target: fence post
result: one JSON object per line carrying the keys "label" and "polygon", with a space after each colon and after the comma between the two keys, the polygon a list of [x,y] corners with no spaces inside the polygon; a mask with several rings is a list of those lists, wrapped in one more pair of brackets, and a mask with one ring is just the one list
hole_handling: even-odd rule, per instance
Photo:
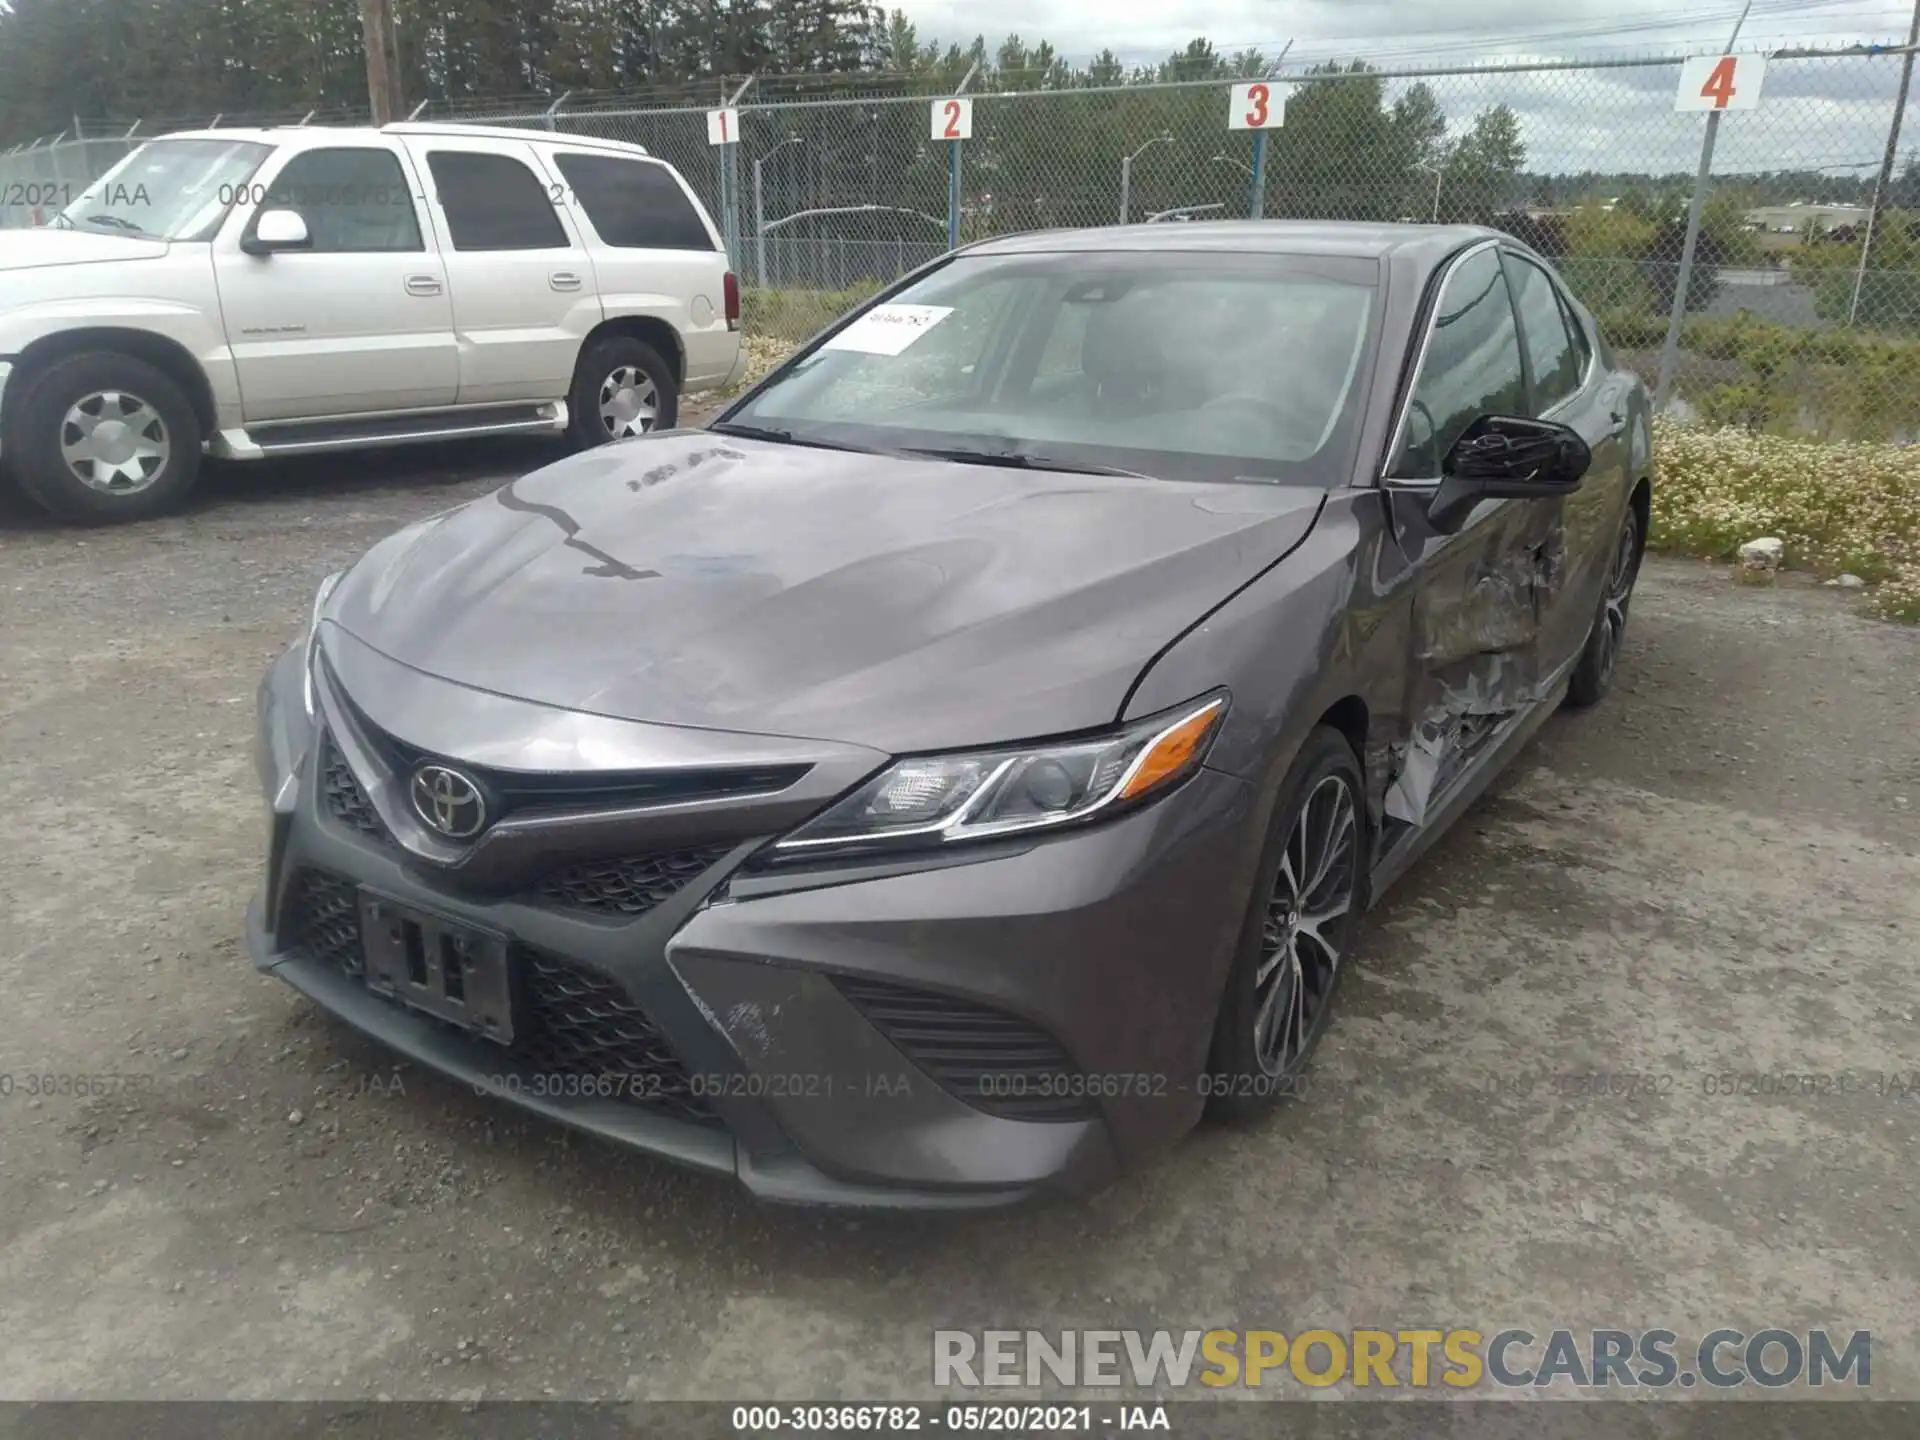
{"label": "fence post", "polygon": [[[948,245],[950,250],[958,248],[960,236],[963,189],[963,140],[948,141],[949,174],[948,179]],[[956,98],[964,95],[979,66],[977,58],[972,63],[953,93]]]}
{"label": "fence post", "polygon": [[1654,403],[1656,411],[1664,411],[1671,396],[1705,198],[1711,184],[1711,168],[1721,113],[1717,110],[1709,112],[1696,181],[1689,205],[1688,217],[1669,320],[1660,362]]}
{"label": "fence post", "polygon": [[1920,47],[1920,0],[1916,0],[1915,12],[1912,18],[1883,161],[1876,179],[1849,309],[1847,323],[1850,328],[1855,324],[1878,220],[1884,208],[1898,153],[1899,141],[1913,74],[1916,47]]}
{"label": "fence post", "polygon": [[[1687,224],[1666,337],[1663,346],[1654,399],[1655,412],[1664,411],[1671,397],[1705,198],[1711,184],[1711,167],[1722,112],[1717,108],[1708,112],[1696,183],[1690,200]],[[1753,0],[1746,0],[1726,48],[1727,54],[1732,52]]]}
{"label": "fence post", "polygon": [[1255,132],[1253,147],[1253,158],[1250,184],[1249,218],[1256,220],[1263,219],[1265,171],[1268,142],[1268,133],[1264,128]]}

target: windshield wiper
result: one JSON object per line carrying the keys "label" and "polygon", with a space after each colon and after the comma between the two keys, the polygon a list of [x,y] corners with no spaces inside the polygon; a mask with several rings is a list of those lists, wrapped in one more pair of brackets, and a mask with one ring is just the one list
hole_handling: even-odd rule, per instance
{"label": "windshield wiper", "polygon": [[962,448],[906,447],[901,453],[962,463],[990,465],[1058,473],[1072,473],[1125,478],[1154,478],[1138,471],[1055,457],[1029,451],[986,451]]}
{"label": "windshield wiper", "polygon": [[710,433],[818,448],[865,453],[892,453],[848,442],[800,435],[788,429],[731,422],[716,422],[705,427]]}
{"label": "windshield wiper", "polygon": [[85,223],[121,229],[136,234],[146,234],[140,226],[121,217],[105,213],[96,213],[85,217]]}

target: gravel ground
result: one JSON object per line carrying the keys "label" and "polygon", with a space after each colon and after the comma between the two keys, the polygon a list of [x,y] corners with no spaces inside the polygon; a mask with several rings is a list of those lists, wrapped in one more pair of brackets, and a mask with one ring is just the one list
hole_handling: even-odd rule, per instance
{"label": "gravel ground", "polygon": [[[1722,571],[1662,561],[1647,565],[1617,692],[1593,714],[1556,717],[1501,783],[1377,911],[1308,1097],[1257,1124],[1206,1127],[1172,1157],[1091,1200],[941,1221],[763,1209],[726,1184],[570,1137],[391,1060],[247,965],[238,927],[260,863],[261,819],[249,757],[256,678],[301,623],[314,583],[396,524],[475,495],[554,453],[530,443],[218,472],[192,515],[120,530],[79,533],[0,513],[0,994],[0,1397],[909,1397],[928,1391],[933,1326],[1335,1328],[1379,1324],[1667,1327],[1693,1338],[1720,1324],[1873,1330],[1875,1393],[1920,1398],[1913,1178],[1920,991],[1920,633],[1864,620],[1833,590],[1735,587]],[[1741,1074],[1853,1077],[1803,1095],[1718,1094]],[[142,1076],[105,1095],[28,1095],[31,1076]],[[1642,1076],[1638,1094],[1578,1094],[1595,1071]]]}

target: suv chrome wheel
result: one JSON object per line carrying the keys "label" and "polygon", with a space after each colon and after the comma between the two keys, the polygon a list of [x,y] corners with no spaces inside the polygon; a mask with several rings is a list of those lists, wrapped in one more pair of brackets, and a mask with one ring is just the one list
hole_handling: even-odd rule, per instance
{"label": "suv chrome wheel", "polygon": [[130,495],[147,489],[160,475],[171,457],[172,443],[164,419],[148,401],[126,392],[109,390],[86,394],[68,409],[61,423],[59,445],[62,459],[73,476],[92,490],[114,495]]}
{"label": "suv chrome wheel", "polygon": [[602,382],[599,392],[599,411],[602,422],[610,438],[617,439],[645,433],[657,425],[659,410],[659,396],[654,382],[637,366],[623,365],[615,370]]}

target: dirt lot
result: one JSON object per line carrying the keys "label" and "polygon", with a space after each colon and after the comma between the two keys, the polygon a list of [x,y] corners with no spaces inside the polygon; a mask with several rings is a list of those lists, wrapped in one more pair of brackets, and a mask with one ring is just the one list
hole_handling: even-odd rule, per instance
{"label": "dirt lot", "polygon": [[[0,1394],[9,1397],[906,1397],[929,1390],[931,1328],[1437,1325],[1670,1327],[1693,1339],[1717,1325],[1872,1329],[1874,1392],[1920,1398],[1920,1199],[1914,1192],[1920,987],[1920,633],[1859,619],[1838,591],[1736,588],[1723,573],[1669,562],[1648,565],[1617,692],[1596,713],[1552,721],[1506,779],[1379,910],[1308,1099],[1257,1125],[1206,1128],[1172,1159],[1087,1202],[934,1222],[766,1210],[725,1184],[571,1138],[388,1059],[249,967],[238,935],[263,829],[249,754],[258,673],[301,623],[315,581],[398,523],[468,497],[552,453],[530,445],[224,473],[191,516],[87,534],[0,515],[0,995]],[[144,1082],[106,1096],[28,1095],[33,1077],[140,1076]],[[1805,1094],[1755,1095],[1750,1075],[1832,1077]],[[1580,1094],[1594,1072],[1640,1076],[1636,1094]]]}

